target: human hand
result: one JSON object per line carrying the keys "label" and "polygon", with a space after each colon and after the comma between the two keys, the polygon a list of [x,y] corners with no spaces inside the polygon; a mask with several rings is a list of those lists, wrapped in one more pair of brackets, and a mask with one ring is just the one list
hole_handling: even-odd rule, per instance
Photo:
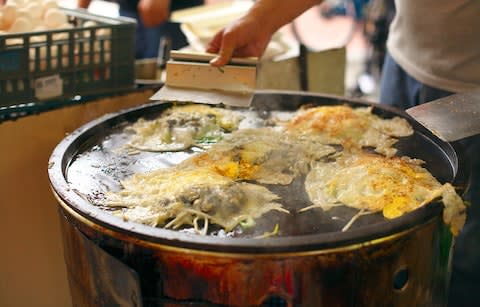
{"label": "human hand", "polygon": [[137,7],[138,13],[145,27],[151,27],[159,25],[163,23],[168,20],[170,13],[170,0],[140,0]]}
{"label": "human hand", "polygon": [[264,52],[273,34],[282,26],[291,21],[309,8],[322,2],[322,0],[257,0],[247,14],[216,34],[207,46],[206,51],[212,53],[218,53],[218,56],[209,63],[214,66],[222,66],[228,63],[232,56],[244,57],[249,56],[260,57]]}
{"label": "human hand", "polygon": [[207,47],[206,51],[210,53],[218,53],[218,56],[211,60],[210,65],[219,67],[226,65],[233,56],[240,57],[246,57],[250,56],[259,57],[263,54],[273,34],[274,30],[267,27],[262,27],[261,20],[249,15],[247,15],[235,21],[225,28],[217,33],[209,43]]}

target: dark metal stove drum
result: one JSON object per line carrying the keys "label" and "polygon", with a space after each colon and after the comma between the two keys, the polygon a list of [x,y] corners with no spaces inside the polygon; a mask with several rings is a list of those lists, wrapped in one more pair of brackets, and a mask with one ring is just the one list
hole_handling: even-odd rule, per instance
{"label": "dark metal stove drum", "polygon": [[[141,117],[155,117],[171,104],[153,103],[102,117],[83,126],[65,138],[56,148],[50,159],[49,174],[53,191],[59,202],[59,210],[69,282],[75,306],[446,306],[453,239],[448,228],[442,221],[442,204],[433,203],[393,220],[385,220],[381,213],[362,217],[346,233],[339,230],[353,213],[349,208],[338,208],[333,214],[346,216],[343,221],[332,219],[323,213],[295,214],[283,219],[269,213],[259,219],[257,226],[259,234],[272,229],[272,220],[279,223],[283,231],[281,236],[259,239],[243,236],[199,235],[187,232],[164,229],[124,221],[92,204],[100,185],[118,184],[118,180],[157,163],[173,163],[186,153],[172,153],[159,157],[157,153],[144,153],[135,156],[115,155],[101,149],[105,146],[113,146],[126,140],[122,128]],[[467,173],[463,166],[460,154],[448,143],[441,141],[414,121],[409,121],[416,131],[412,136],[400,139],[396,146],[399,155],[406,155],[426,161],[426,168],[441,182],[450,182],[460,188],[465,184]],[[299,92],[260,91],[256,94],[252,106],[259,117],[266,118],[273,111],[293,112],[303,104],[330,105],[372,106],[375,114],[386,118],[401,116],[409,119],[407,114],[398,110],[357,100]],[[299,188],[296,195],[286,193],[282,195],[293,208],[301,203],[305,196]]]}

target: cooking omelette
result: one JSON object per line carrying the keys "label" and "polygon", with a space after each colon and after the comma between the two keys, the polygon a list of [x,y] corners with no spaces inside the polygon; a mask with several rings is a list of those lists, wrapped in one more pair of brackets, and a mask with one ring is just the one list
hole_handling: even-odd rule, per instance
{"label": "cooking omelette", "polygon": [[133,149],[147,151],[180,151],[205,142],[214,142],[222,138],[223,134],[236,130],[243,117],[239,112],[235,112],[231,110],[203,105],[192,104],[184,105],[174,106],[164,111],[159,118],[152,120],[139,119],[137,122],[127,128],[134,133],[128,145]]}
{"label": "cooking omelette", "polygon": [[313,204],[301,210],[303,211],[317,207],[327,210],[334,206],[343,205],[367,212],[382,212],[387,219],[393,219],[429,203],[438,198],[442,198],[445,208],[443,218],[445,223],[450,225],[452,233],[456,235],[463,226],[465,219],[465,205],[452,186],[448,183],[442,185],[426,169],[421,166],[422,161],[405,157],[385,157],[380,155],[361,152],[350,153],[344,152],[336,157],[335,161],[324,162],[320,161],[315,163],[305,180],[305,188]]}
{"label": "cooking omelette", "polygon": [[[396,150],[393,146],[399,137],[411,135],[413,130],[406,120],[399,117],[383,119],[373,114],[371,108],[364,107],[354,108],[347,106],[323,106],[302,108],[283,125],[272,127],[249,128],[239,129],[239,123],[243,118],[240,112],[204,105],[185,105],[169,108],[156,120],[139,120],[128,129],[134,132],[129,144],[133,149],[155,151],[176,151],[198,146],[205,150],[194,155],[175,166],[143,174],[137,174],[121,182],[123,190],[107,193],[106,205],[117,208],[115,214],[129,220],[153,226],[175,229],[185,226],[193,226],[197,233],[206,234],[211,223],[230,231],[240,223],[253,220],[272,210],[288,212],[281,203],[281,199],[261,184],[288,186],[296,177],[305,176],[305,189],[312,203],[300,211],[319,207],[327,210],[334,206],[345,205],[359,210],[359,214],[381,212],[389,220],[414,210],[438,198],[442,199],[445,206],[444,219],[454,234],[458,233],[465,221],[465,205],[450,184],[441,184],[421,165],[422,161],[406,157],[395,157]],[[374,148],[378,154],[364,152],[366,147]],[[200,145],[208,139],[213,145],[206,148]],[[345,228],[353,223],[353,218]]]}
{"label": "cooking omelette", "polygon": [[226,232],[230,231],[240,223],[256,219],[268,211],[275,210],[289,213],[277,201],[279,197],[263,186],[242,182],[236,182],[207,168],[198,168],[191,170],[184,170],[175,167],[142,174],[137,174],[121,182],[123,190],[107,193],[105,204],[118,209],[114,214],[126,220],[133,221],[153,226],[161,226],[165,228],[177,229],[183,226],[193,226],[196,231],[201,234],[207,234],[209,224],[220,225]]}
{"label": "cooking omelette", "polygon": [[251,180],[265,184],[276,184],[289,185],[295,177],[308,172],[311,162],[316,161],[337,151],[332,147],[321,143],[313,137],[308,138],[296,137],[286,134],[282,130],[268,127],[245,129],[236,131],[218,143],[212,146],[208,151],[199,154],[183,162],[181,166],[187,168],[208,167],[217,173],[235,180]]}
{"label": "cooking omelette", "polygon": [[396,149],[392,147],[398,140],[395,138],[408,136],[412,134],[413,130],[406,120],[400,117],[396,117],[389,119],[383,119],[372,113],[372,108],[368,107],[353,108],[345,105],[337,106],[321,106],[306,108],[301,108],[287,124],[287,130],[294,135],[315,135],[321,138],[324,144],[334,144],[341,145],[348,149],[352,148],[372,147],[378,152],[388,156],[392,156],[396,153]]}

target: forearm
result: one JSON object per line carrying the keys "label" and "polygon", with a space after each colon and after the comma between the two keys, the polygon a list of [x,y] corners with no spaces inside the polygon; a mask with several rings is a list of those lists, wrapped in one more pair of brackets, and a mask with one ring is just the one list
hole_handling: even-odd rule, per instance
{"label": "forearm", "polygon": [[163,23],[168,20],[170,13],[170,0],[140,0],[137,7],[138,13],[145,27],[150,27],[157,26]]}
{"label": "forearm", "polygon": [[91,0],[77,0],[77,6],[80,8],[88,8],[91,2]]}
{"label": "forearm", "polygon": [[275,32],[284,25],[290,22],[314,5],[320,4],[323,0],[258,0],[252,7],[249,13],[252,17],[262,21],[262,27],[264,26],[268,28],[272,33]]}

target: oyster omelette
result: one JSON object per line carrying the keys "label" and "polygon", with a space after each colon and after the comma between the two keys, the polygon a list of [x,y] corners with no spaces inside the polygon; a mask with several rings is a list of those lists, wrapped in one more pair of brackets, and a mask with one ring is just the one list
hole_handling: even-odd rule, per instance
{"label": "oyster omelette", "polygon": [[243,117],[238,113],[222,108],[215,108],[204,105],[187,105],[175,106],[166,110],[160,117],[152,120],[146,120],[142,118],[126,129],[132,131],[133,135],[127,146],[137,150],[165,152],[172,151],[180,151],[205,142],[216,141],[222,138],[223,134],[236,130],[240,122]]}
{"label": "oyster omelette", "polygon": [[382,212],[384,217],[391,219],[401,216],[431,202],[437,198],[442,198],[445,208],[443,215],[444,222],[449,224],[453,234],[457,234],[465,222],[465,207],[463,202],[449,183],[441,185],[425,168],[421,167],[422,161],[405,157],[387,157],[362,152],[352,153],[343,152],[332,162],[316,162],[307,176],[305,182],[305,188],[313,204],[301,210],[302,211],[317,207],[327,210],[338,205],[343,205],[361,210],[361,214],[367,213]]}
{"label": "oyster omelette", "polygon": [[[134,175],[121,181],[121,190],[107,192],[104,205],[111,207],[116,215],[124,219],[157,227],[176,229],[191,227],[199,234],[207,234],[209,225],[213,224],[228,232],[273,210],[286,214],[290,213],[289,208],[283,204],[280,196],[270,191],[268,185],[288,186],[296,178],[304,179],[304,186],[311,203],[305,205],[298,214],[311,210],[328,210],[335,206],[345,206],[358,209],[358,214],[344,227],[345,231],[360,215],[381,212],[386,219],[394,219],[440,198],[444,204],[444,222],[448,224],[453,234],[458,234],[465,221],[465,205],[450,184],[441,184],[422,165],[422,161],[413,158],[396,156],[395,144],[399,138],[411,135],[413,130],[406,120],[398,117],[383,119],[372,113],[372,108],[363,107],[337,106],[304,107],[292,114],[290,118],[271,127],[259,127],[239,128],[243,117],[240,111],[202,105],[173,106],[155,120],[140,120],[127,128],[133,134],[128,145],[137,150],[160,151],[180,151],[197,145],[201,149],[182,162],[172,167]],[[206,147],[199,146],[206,138],[213,145]]]}

